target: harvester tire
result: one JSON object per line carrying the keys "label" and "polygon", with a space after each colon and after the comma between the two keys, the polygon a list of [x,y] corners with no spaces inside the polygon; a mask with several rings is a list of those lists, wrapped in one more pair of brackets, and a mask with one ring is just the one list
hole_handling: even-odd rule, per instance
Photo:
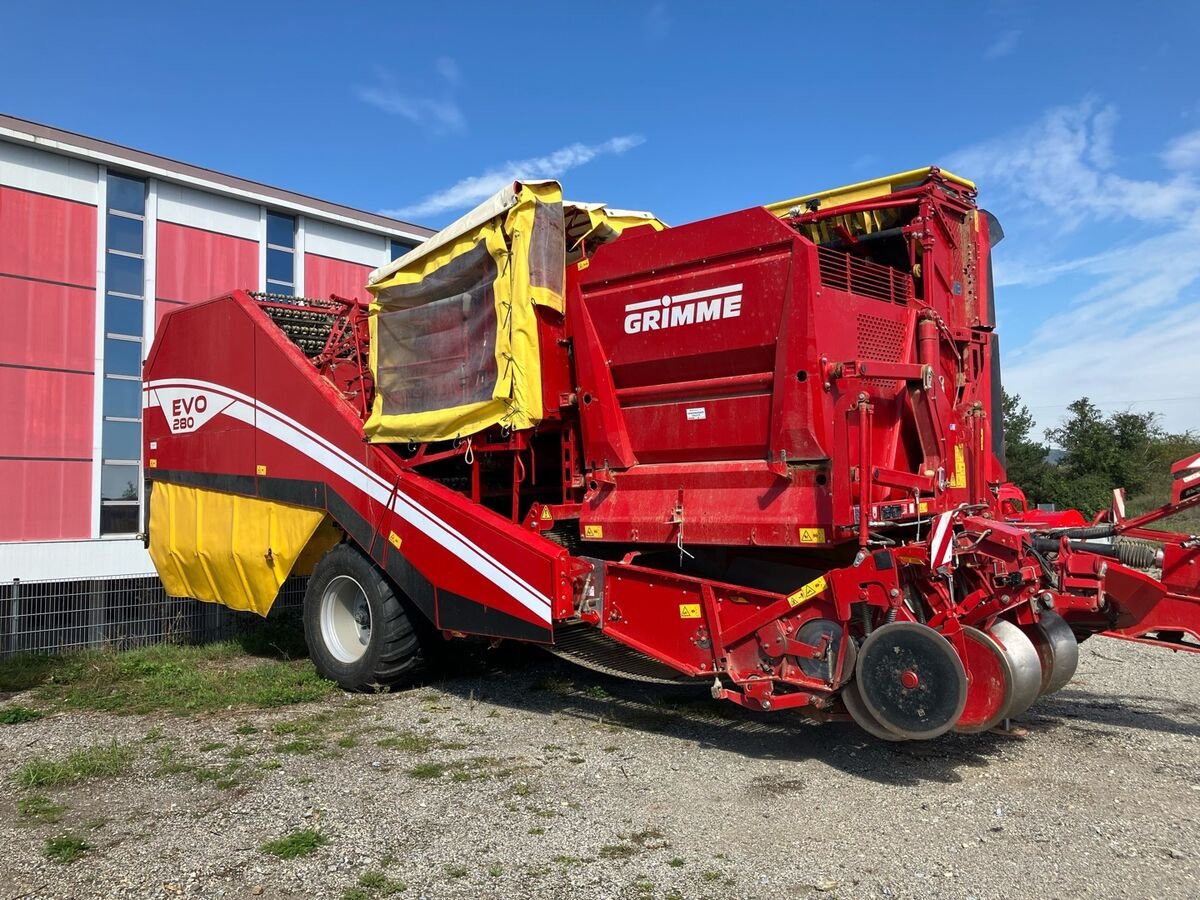
{"label": "harvester tire", "polygon": [[352,544],[342,543],[330,550],[317,564],[310,578],[304,599],[303,616],[306,640],[310,656],[318,672],[348,691],[373,692],[389,689],[422,669],[424,656],[414,614],[401,599],[386,576]]}

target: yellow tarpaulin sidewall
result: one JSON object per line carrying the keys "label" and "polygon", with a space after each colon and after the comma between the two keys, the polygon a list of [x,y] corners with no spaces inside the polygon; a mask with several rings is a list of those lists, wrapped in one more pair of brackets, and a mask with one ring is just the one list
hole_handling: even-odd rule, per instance
{"label": "yellow tarpaulin sidewall", "polygon": [[[363,429],[372,442],[394,441],[429,442],[466,437],[500,423],[514,430],[530,428],[542,418],[543,410],[536,306],[544,306],[561,313],[564,308],[562,282],[546,284],[547,261],[541,257],[542,274],[531,278],[531,252],[540,209],[556,210],[561,219],[561,187],[555,182],[522,185],[512,208],[369,287],[374,297],[371,307],[369,364],[377,387],[372,410]],[[497,267],[493,288],[497,333],[494,347],[497,377],[490,399],[441,409],[405,412],[388,409],[384,390],[380,389],[381,362],[386,364],[390,350],[380,342],[380,314],[405,308],[392,289],[422,282],[461,256],[475,250],[482,242]],[[556,258],[560,277],[565,267],[565,249],[562,245],[560,225]]]}
{"label": "yellow tarpaulin sidewall", "polygon": [[233,609],[267,615],[282,585],[303,555],[309,562],[340,539],[324,511],[164,482],[155,482],[150,496],[150,554],[168,595],[218,603]]}

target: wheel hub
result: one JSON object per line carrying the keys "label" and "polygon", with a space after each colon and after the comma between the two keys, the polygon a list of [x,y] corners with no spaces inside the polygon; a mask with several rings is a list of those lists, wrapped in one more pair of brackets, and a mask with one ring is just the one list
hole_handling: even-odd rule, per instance
{"label": "wheel hub", "polygon": [[320,617],[321,633],[325,646],[333,657],[343,664],[352,664],[361,659],[370,643],[372,626],[370,607],[365,591],[360,583],[350,575],[338,575],[331,579],[321,596]]}

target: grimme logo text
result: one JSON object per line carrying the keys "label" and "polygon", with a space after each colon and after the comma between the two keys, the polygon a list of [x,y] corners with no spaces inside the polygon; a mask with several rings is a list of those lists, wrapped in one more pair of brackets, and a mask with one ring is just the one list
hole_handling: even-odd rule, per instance
{"label": "grimme logo text", "polygon": [[740,317],[743,283],[724,286],[632,303],[625,306],[624,330],[628,334],[633,334],[736,317]]}

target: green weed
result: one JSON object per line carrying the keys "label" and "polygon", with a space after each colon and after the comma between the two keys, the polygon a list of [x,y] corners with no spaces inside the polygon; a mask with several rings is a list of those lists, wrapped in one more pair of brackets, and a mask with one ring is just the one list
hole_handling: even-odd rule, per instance
{"label": "green weed", "polygon": [[282,859],[291,859],[311,854],[329,840],[319,832],[311,829],[297,831],[272,841],[264,843],[259,848],[261,852],[275,856]]}

